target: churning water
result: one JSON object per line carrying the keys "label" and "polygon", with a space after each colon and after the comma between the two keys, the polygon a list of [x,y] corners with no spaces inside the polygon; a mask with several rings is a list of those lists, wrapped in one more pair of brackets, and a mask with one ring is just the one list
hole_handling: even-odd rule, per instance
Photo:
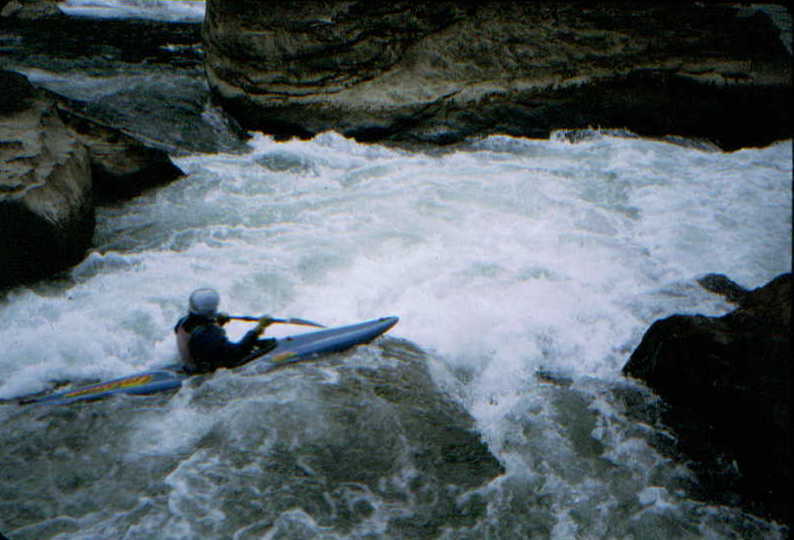
{"label": "churning water", "polygon": [[59,4],[60,9],[69,15],[84,16],[99,18],[141,18],[174,21],[202,21],[205,10],[205,2],[201,0],[65,0]]}
{"label": "churning water", "polygon": [[[335,325],[388,315],[400,315],[401,323],[389,333],[420,347],[435,384],[473,416],[477,430],[506,473],[477,487],[456,490],[433,478],[418,488],[408,425],[393,426],[396,413],[359,394],[344,366],[387,368],[418,353],[373,344],[302,370],[283,370],[252,392],[247,379],[225,371],[169,396],[124,398],[58,408],[1,406],[3,478],[0,496],[0,530],[14,538],[179,538],[516,537],[591,538],[783,537],[780,527],[703,497],[685,462],[662,449],[665,429],[628,417],[620,389],[632,388],[650,402],[653,397],[619,376],[620,369],[653,320],[675,313],[724,314],[732,307],[697,286],[694,279],[707,272],[724,273],[750,289],[791,268],[791,142],[727,154],[651,140],[594,135],[574,144],[559,136],[545,141],[495,136],[436,155],[363,145],[328,132],[308,141],[277,142],[257,134],[244,154],[193,155],[176,159],[188,176],[124,204],[100,209],[94,251],[65,278],[9,291],[0,304],[0,398],[51,389],[55,381],[101,380],[173,362],[177,358],[172,330],[192,289],[210,285],[223,293],[223,309],[233,313],[303,317]],[[355,410],[367,417],[353,426],[328,419],[337,410]],[[344,449],[324,465],[310,461],[329,445]],[[317,389],[335,387],[333,400]]]}

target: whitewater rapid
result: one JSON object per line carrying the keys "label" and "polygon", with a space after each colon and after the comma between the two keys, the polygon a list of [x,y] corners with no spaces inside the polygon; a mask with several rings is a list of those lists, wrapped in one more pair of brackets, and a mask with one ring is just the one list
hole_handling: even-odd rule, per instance
{"label": "whitewater rapid", "polygon": [[59,8],[68,15],[98,18],[139,18],[178,22],[202,22],[205,11],[205,2],[201,0],[66,0],[59,3]]}
{"label": "whitewater rapid", "polygon": [[[610,534],[606,524],[583,529],[585,521],[615,521],[625,497],[675,523],[666,529],[727,538],[744,526],[772,536],[768,525],[737,516],[736,511],[693,504],[686,492],[673,492],[669,478],[687,474],[654,451],[608,397],[610,385],[621,384],[620,369],[652,321],[676,313],[724,314],[733,308],[695,283],[697,276],[721,272],[750,289],[791,268],[791,142],[726,154],[659,141],[594,134],[575,144],[560,136],[544,141],[495,136],[441,152],[418,152],[361,144],[329,132],[308,141],[281,142],[256,134],[241,154],[197,154],[174,159],[187,176],[128,202],[100,208],[93,251],[65,277],[7,291],[0,303],[2,358],[0,362],[0,399],[50,389],[55,382],[110,378],[176,361],[172,326],[184,311],[189,292],[206,285],[222,292],[222,309],[235,313],[303,317],[333,326],[393,314],[402,320],[391,333],[425,350],[436,383],[462,403],[507,474],[481,491],[502,534],[526,530],[507,521],[513,501],[540,491],[552,493],[546,519],[553,536]],[[192,390],[183,389],[157,422],[137,423],[122,451],[134,456],[150,451],[179,453],[206,435],[208,421],[189,401]],[[537,379],[538,371],[571,381],[578,394],[556,394]],[[632,472],[618,478],[587,460],[607,461]],[[175,492],[187,496],[179,468],[166,481]],[[299,388],[293,388],[289,399],[302,400]],[[237,336],[248,327],[239,324],[231,333]]]}
{"label": "whitewater rapid", "polygon": [[474,393],[502,392],[542,367],[601,377],[615,377],[642,333],[654,319],[677,312],[721,314],[730,307],[694,284],[695,278],[707,272],[725,273],[747,288],[758,287],[791,266],[790,144],[726,155],[647,140],[600,137],[581,143],[491,137],[462,150],[433,155],[359,144],[330,133],[310,141],[278,143],[265,136],[254,136],[249,154],[198,155],[176,159],[188,177],[122,205],[99,209],[95,249],[72,272],[69,284],[15,289],[3,305],[5,343],[15,343],[2,365],[0,396],[39,390],[52,378],[107,375],[173,361],[170,327],[184,309],[186,296],[195,287],[211,285],[222,292],[224,309],[238,313],[307,317],[335,325],[388,314],[401,316],[400,334],[445,358],[453,367],[481,372]]}

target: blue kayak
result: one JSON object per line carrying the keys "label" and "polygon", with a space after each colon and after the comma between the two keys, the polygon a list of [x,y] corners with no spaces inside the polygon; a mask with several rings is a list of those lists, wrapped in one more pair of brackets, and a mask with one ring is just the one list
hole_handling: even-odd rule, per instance
{"label": "blue kayak", "polygon": [[[264,373],[279,367],[309,359],[318,355],[338,352],[360,344],[369,342],[392,328],[398,321],[398,317],[387,317],[356,324],[310,332],[278,339],[276,347],[265,352],[254,352],[245,359],[245,363],[255,365],[257,373]],[[179,388],[183,380],[189,377],[178,365],[161,368],[53,394],[45,397],[19,400],[19,404],[36,404],[59,405],[98,399],[121,393],[128,394],[146,395]]]}

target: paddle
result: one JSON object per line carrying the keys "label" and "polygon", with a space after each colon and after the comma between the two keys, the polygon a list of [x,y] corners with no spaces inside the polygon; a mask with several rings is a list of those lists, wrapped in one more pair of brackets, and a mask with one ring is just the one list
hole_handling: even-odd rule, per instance
{"label": "paddle", "polygon": [[[321,324],[303,319],[297,318],[282,319],[278,318],[271,318],[272,323],[277,323],[299,325],[316,327],[321,328],[325,328],[325,326]],[[235,316],[229,315],[228,318],[232,320],[237,320],[255,322],[259,321],[260,317],[246,316]]]}

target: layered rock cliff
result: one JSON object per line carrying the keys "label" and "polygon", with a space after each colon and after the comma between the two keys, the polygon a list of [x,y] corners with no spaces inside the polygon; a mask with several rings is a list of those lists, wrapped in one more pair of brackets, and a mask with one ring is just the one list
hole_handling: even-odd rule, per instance
{"label": "layered rock cliff", "polygon": [[90,246],[94,230],[94,205],[96,200],[105,201],[138,195],[147,188],[173,180],[183,174],[164,152],[143,143],[117,129],[101,124],[77,111],[70,100],[35,87],[21,74],[0,70],[0,262],[0,289],[50,276],[78,262]]}
{"label": "layered rock cliff", "polygon": [[[450,143],[474,135],[498,133],[544,138],[553,129],[595,126],[626,128],[644,135],[679,135],[710,138],[726,149],[765,143],[790,136],[791,54],[769,14],[747,6],[682,2],[659,5],[613,2],[595,5],[573,1],[537,2],[500,1],[431,3],[403,1],[385,3],[343,0],[263,3],[251,0],[208,0],[204,28],[207,76],[215,95],[245,126],[284,136],[308,136],[329,129],[360,139]],[[783,7],[780,19],[789,21]]]}
{"label": "layered rock cliff", "polygon": [[22,75],[0,71],[0,183],[0,287],[46,276],[78,261],[90,243],[94,228],[94,212],[90,165],[86,149],[63,123],[53,103],[41,97]]}

